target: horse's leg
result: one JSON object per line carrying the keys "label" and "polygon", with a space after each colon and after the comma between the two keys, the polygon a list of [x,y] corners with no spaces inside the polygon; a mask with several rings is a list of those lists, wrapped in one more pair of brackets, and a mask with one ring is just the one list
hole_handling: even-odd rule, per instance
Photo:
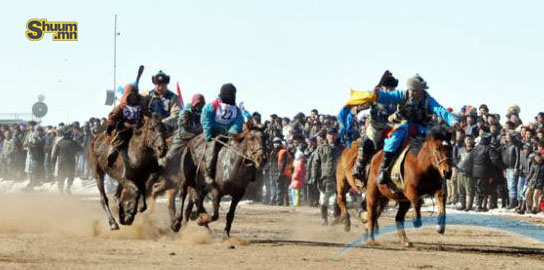
{"label": "horse's leg", "polygon": [[175,218],[173,219],[172,228],[173,231],[177,232],[180,230],[183,220],[183,213],[185,205],[185,201],[187,196],[187,192],[188,187],[181,187],[178,192],[179,192],[180,207],[179,212],[175,210],[173,211],[174,213]]}
{"label": "horse's leg", "polygon": [[344,223],[344,230],[349,233],[351,227],[350,218],[347,207],[346,202],[346,196],[349,186],[349,185],[344,177],[339,180],[342,184],[337,185],[337,202],[341,213],[340,217],[333,222],[333,226],[341,221],[345,222]]}
{"label": "horse's leg", "polygon": [[375,225],[377,221],[379,199],[378,198],[379,195],[376,186],[371,190],[367,190],[366,203],[367,208],[366,225],[366,235],[368,239],[368,245],[374,246],[378,244],[375,240]]}
{"label": "horse's leg", "polygon": [[403,201],[399,202],[399,207],[395,218],[397,233],[398,236],[401,244],[402,245],[406,247],[410,247],[413,245],[412,244],[408,239],[405,232],[404,225],[405,218],[406,214],[410,207],[410,202],[406,201]]}
{"label": "horse's leg", "polygon": [[111,230],[118,230],[119,226],[115,220],[115,219],[112,214],[109,206],[109,202],[107,196],[105,192],[104,181],[104,172],[97,168],[95,168],[95,175],[97,187],[98,188],[101,199],[101,204],[107,216],[109,225]]}
{"label": "horse's leg", "polygon": [[[198,224],[201,226],[205,226],[211,222],[218,220],[219,216],[219,207],[221,196],[220,192],[215,188],[211,191],[213,213],[211,217],[206,213],[200,213],[199,216]],[[201,193],[201,200],[204,200],[205,196],[204,192],[202,195]]]}
{"label": "horse's leg", "polygon": [[412,220],[414,228],[419,228],[422,226],[421,213],[421,208],[420,199],[418,194],[415,188],[407,187],[406,191],[404,194],[406,198],[410,201],[413,207],[413,220]]}
{"label": "horse's leg", "polygon": [[176,218],[176,212],[175,199],[176,193],[175,189],[168,189],[170,190],[166,190],[166,203],[170,219],[171,225],[171,229],[174,231],[176,231],[174,226]]}
{"label": "horse's leg", "polygon": [[230,237],[230,233],[231,227],[235,214],[236,208],[239,202],[243,196],[244,192],[240,194],[235,195],[237,196],[233,196],[231,201],[229,211],[226,216],[226,225],[225,227],[223,236],[225,239]]}
{"label": "horse's leg", "polygon": [[434,196],[437,201],[439,209],[438,221],[437,228],[437,232],[441,234],[444,234],[446,225],[446,210],[444,196],[443,192],[440,189],[435,192]]}
{"label": "horse's leg", "polygon": [[142,202],[141,203],[139,206],[138,210],[141,214],[142,213],[146,210],[147,210],[146,193],[146,185],[145,183],[139,186],[142,186],[140,187],[139,188]]}
{"label": "horse's leg", "polygon": [[188,195],[187,201],[187,205],[183,213],[182,226],[182,227],[186,227],[188,222],[191,217],[191,214],[195,203],[194,202],[195,198],[193,192],[189,192]]}

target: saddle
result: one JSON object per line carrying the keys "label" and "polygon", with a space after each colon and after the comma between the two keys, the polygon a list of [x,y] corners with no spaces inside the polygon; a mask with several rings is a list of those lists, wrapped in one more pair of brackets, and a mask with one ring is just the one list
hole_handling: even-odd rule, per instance
{"label": "saddle", "polygon": [[392,182],[392,186],[391,187],[394,191],[399,192],[403,191],[404,183],[404,165],[406,158],[408,152],[413,153],[411,154],[417,155],[421,149],[426,138],[418,137],[414,137],[409,139],[405,142],[401,152],[395,159],[392,166],[390,178]]}

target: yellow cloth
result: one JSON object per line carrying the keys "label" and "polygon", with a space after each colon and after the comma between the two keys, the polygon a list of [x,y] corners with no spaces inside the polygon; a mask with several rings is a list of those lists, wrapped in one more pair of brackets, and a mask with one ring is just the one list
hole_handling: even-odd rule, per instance
{"label": "yellow cloth", "polygon": [[352,89],[350,93],[350,96],[346,106],[350,106],[365,105],[374,103],[376,101],[377,97],[373,92],[361,91],[354,90]]}

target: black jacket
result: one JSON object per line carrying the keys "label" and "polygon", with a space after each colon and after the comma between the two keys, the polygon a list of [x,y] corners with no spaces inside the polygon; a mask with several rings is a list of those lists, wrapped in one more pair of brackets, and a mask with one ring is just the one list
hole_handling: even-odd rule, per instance
{"label": "black jacket", "polygon": [[504,164],[506,168],[511,169],[519,168],[520,157],[520,153],[519,149],[515,144],[511,143],[507,145],[505,145],[502,149],[502,161]]}
{"label": "black jacket", "polygon": [[542,189],[544,186],[544,163],[538,164],[534,161],[531,166],[530,171],[527,177],[528,182],[528,186],[529,186],[536,189]]}
{"label": "black jacket", "polygon": [[489,144],[489,137],[482,137],[480,143],[474,147],[474,148],[471,152],[471,158],[473,162],[472,171],[472,176],[476,178],[485,178],[489,177],[493,169],[495,169],[493,160],[497,159],[493,157],[497,156]]}

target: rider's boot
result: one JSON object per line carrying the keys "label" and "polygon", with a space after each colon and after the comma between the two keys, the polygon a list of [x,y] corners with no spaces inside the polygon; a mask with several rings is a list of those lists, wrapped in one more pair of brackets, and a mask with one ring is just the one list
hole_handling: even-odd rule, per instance
{"label": "rider's boot", "polygon": [[378,184],[380,185],[389,184],[391,180],[390,177],[391,165],[393,158],[395,154],[392,152],[385,152],[384,150],[384,153],[382,163],[380,167],[380,171],[378,180]]}
{"label": "rider's boot", "polygon": [[214,183],[215,182],[214,178],[215,174],[214,175],[217,160],[217,156],[215,152],[216,144],[214,141],[210,141],[212,142],[208,142],[205,161],[206,161],[205,174],[205,182],[210,185]]}

